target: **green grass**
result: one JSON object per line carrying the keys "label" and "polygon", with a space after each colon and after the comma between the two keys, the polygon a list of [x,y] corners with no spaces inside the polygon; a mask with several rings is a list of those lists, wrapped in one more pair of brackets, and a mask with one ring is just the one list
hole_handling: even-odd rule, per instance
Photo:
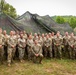
{"label": "green grass", "polygon": [[16,59],[15,63],[13,63],[11,67],[8,67],[5,61],[5,64],[1,65],[3,64],[0,64],[0,75],[76,75],[76,60],[62,59],[64,60],[53,59],[49,60],[51,59],[43,59],[42,63],[44,64],[35,64],[31,61],[24,60],[26,61],[22,63],[21,63],[17,60]]}

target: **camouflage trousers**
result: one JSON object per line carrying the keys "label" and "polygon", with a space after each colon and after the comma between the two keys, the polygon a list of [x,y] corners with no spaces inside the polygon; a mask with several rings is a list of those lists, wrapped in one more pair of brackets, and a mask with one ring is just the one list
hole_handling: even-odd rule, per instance
{"label": "camouflage trousers", "polygon": [[76,46],[74,49],[74,59],[76,59]]}
{"label": "camouflage trousers", "polygon": [[62,58],[62,47],[60,46],[55,46],[55,58],[59,58],[57,57]]}
{"label": "camouflage trousers", "polygon": [[22,60],[24,56],[25,52],[25,48],[22,48],[18,47],[19,57],[20,60]]}
{"label": "camouflage trousers", "polygon": [[44,56],[47,57],[49,52],[49,57],[52,58],[52,47],[50,45],[49,47],[45,47],[44,52]]}
{"label": "camouflage trousers", "polygon": [[43,56],[44,55],[40,54],[39,55],[37,58],[34,54],[33,57],[33,61],[34,63],[38,62],[41,63]]}
{"label": "camouflage trousers", "polygon": [[69,52],[69,58],[71,59],[75,59],[76,49],[73,48],[69,46],[68,48]]}
{"label": "camouflage trousers", "polygon": [[62,53],[64,53],[63,56],[68,58],[69,54],[68,47],[68,45],[64,45],[64,49],[63,47],[64,52]]}
{"label": "camouflage trousers", "polygon": [[1,62],[3,62],[4,54],[4,48],[3,45],[0,49],[0,58]]}
{"label": "camouflage trousers", "polygon": [[28,46],[27,48],[28,56],[28,60],[32,60],[32,48]]}
{"label": "camouflage trousers", "polygon": [[16,49],[17,48],[14,48],[8,47],[7,54],[8,54],[7,61],[9,63],[11,63],[12,62],[15,55]]}

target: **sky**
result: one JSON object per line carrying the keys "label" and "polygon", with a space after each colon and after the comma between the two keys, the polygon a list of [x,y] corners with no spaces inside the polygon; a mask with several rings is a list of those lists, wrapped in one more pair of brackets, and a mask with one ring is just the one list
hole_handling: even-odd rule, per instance
{"label": "sky", "polygon": [[61,16],[66,15],[71,15],[76,16],[76,0],[5,0],[5,1],[15,7],[13,8],[16,8],[17,14],[20,15],[21,15],[27,11],[32,12],[30,13],[36,14],[36,13],[40,15],[41,16],[47,15],[52,16],[58,15],[56,16],[61,15],[59,16],[63,15]]}

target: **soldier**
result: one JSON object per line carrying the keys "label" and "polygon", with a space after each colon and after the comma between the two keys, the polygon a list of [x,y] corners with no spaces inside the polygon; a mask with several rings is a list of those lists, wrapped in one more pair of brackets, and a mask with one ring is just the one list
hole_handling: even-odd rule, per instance
{"label": "soldier", "polygon": [[56,34],[54,32],[51,33],[52,37]]}
{"label": "soldier", "polygon": [[76,59],[76,36],[75,39],[73,46],[74,44],[74,53],[73,56],[74,54],[74,59]]}
{"label": "soldier", "polygon": [[27,46],[28,56],[28,60],[31,60],[32,58],[32,52],[33,42],[32,35],[30,34],[27,40]]}
{"label": "soldier", "polygon": [[33,39],[36,40],[38,39],[37,33],[34,33],[34,35]]}
{"label": "soldier", "polygon": [[52,58],[52,38],[51,40],[47,34],[46,36],[46,40],[44,42],[45,50],[44,48],[45,56],[46,58],[47,56],[49,51],[49,57]]}
{"label": "soldier", "polygon": [[8,47],[7,42],[9,36],[7,34],[6,30],[3,31],[4,39],[4,51],[5,59],[7,59],[7,45]]}
{"label": "soldier", "polygon": [[3,59],[4,53],[4,37],[3,39],[4,36],[2,34],[2,29],[0,27],[0,57],[1,63],[3,63]]}
{"label": "soldier", "polygon": [[55,41],[54,39],[55,51],[55,57],[58,57],[58,55],[61,60],[62,58],[62,48],[63,40],[58,32],[56,35]]}
{"label": "soldier", "polygon": [[8,45],[8,52],[7,50],[8,56],[7,60],[8,62],[8,66],[11,66],[11,63],[13,60],[16,49],[17,39],[13,36],[14,32],[12,31],[11,30],[10,35],[8,39],[8,43],[7,41]]}
{"label": "soldier", "polygon": [[43,33],[42,36],[42,51],[44,56],[44,48],[45,50],[44,42],[46,38],[45,37]]}
{"label": "soldier", "polygon": [[25,53],[26,41],[23,36],[23,34],[20,34],[20,38],[18,40],[18,46],[19,56],[20,62],[23,62],[24,53]]}
{"label": "soldier", "polygon": [[70,37],[68,33],[69,32],[65,32],[65,37],[64,35],[63,39],[64,51],[64,56],[66,56],[70,53],[67,52],[69,52],[68,49],[68,41]]}
{"label": "soldier", "polygon": [[72,32],[68,41],[69,48],[68,46],[69,53],[69,57],[70,59],[74,59],[74,54],[73,56],[74,52],[74,46],[75,38],[73,33]]}
{"label": "soldier", "polygon": [[[23,37],[25,40],[26,41],[27,41],[27,37],[28,37],[25,30],[24,32],[23,30]],[[23,57],[26,57],[27,53],[27,44],[25,47],[25,56]]]}
{"label": "soldier", "polygon": [[43,44],[41,36],[38,36],[38,40],[37,38],[39,44],[42,46]]}
{"label": "soldier", "polygon": [[23,31],[23,36],[26,41],[27,39],[27,35],[25,31]]}
{"label": "soldier", "polygon": [[15,55],[17,57],[19,57],[18,46],[18,40],[20,37],[19,33],[21,32],[18,31],[17,30],[15,35],[17,40],[16,50]]}
{"label": "soldier", "polygon": [[36,63],[38,57],[40,59],[38,60],[41,65],[42,57],[43,59],[42,49],[40,43],[39,45],[37,40],[34,40],[34,43],[32,51],[33,55],[33,62]]}

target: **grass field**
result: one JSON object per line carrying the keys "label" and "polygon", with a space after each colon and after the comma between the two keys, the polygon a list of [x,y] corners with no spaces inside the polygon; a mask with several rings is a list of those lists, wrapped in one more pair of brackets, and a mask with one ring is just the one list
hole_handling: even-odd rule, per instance
{"label": "grass field", "polygon": [[8,67],[6,63],[6,62],[2,65],[1,63],[0,66],[0,75],[76,75],[76,60],[62,59],[63,60],[53,59],[49,60],[51,59],[43,59],[42,63],[44,64],[35,64],[31,61],[24,60],[26,61],[22,63],[21,64],[18,60],[13,63],[11,67]]}

